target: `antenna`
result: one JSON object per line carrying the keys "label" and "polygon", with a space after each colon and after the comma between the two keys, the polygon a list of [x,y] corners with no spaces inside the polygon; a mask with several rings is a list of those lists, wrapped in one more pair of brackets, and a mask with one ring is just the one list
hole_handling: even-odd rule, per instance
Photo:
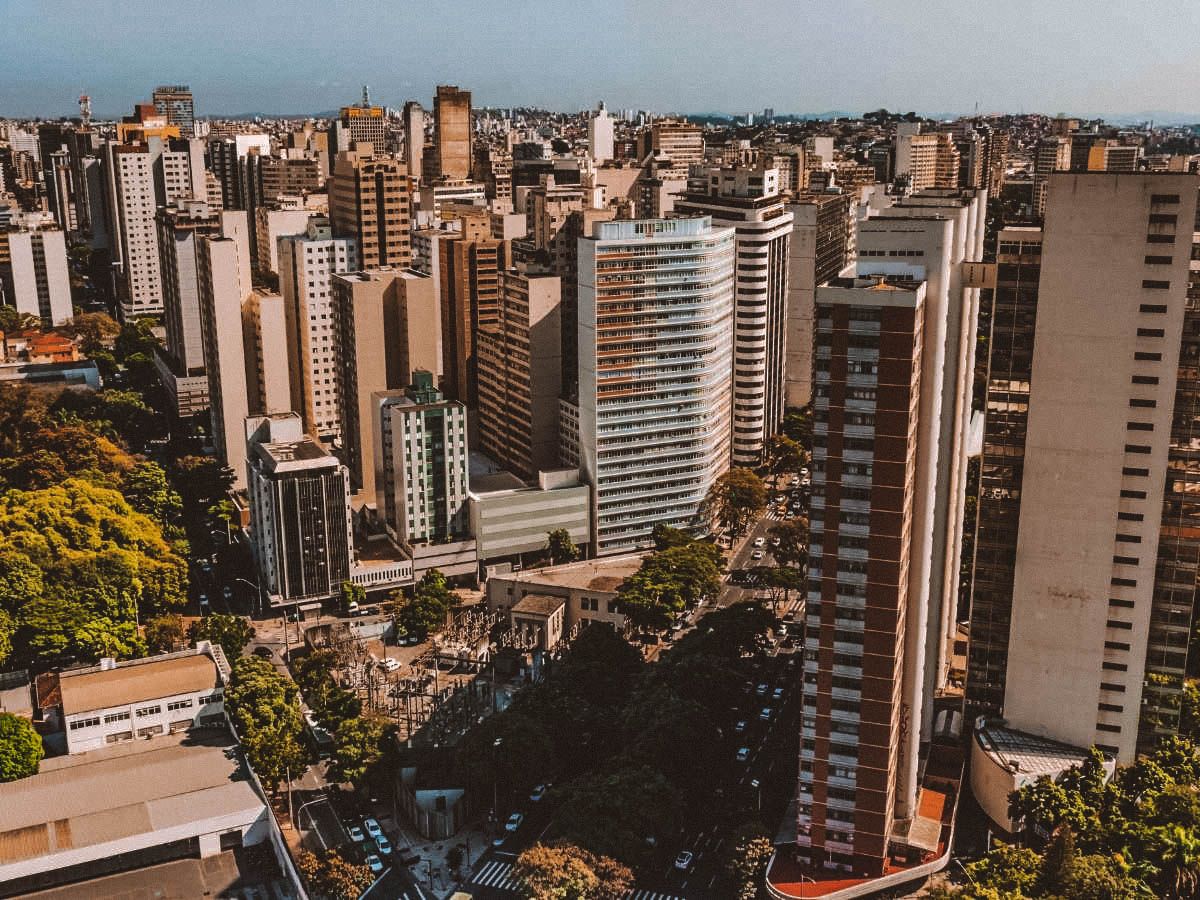
{"label": "antenna", "polygon": [[83,127],[86,128],[90,127],[91,113],[91,101],[89,95],[83,94],[78,99],[78,103],[80,111]]}

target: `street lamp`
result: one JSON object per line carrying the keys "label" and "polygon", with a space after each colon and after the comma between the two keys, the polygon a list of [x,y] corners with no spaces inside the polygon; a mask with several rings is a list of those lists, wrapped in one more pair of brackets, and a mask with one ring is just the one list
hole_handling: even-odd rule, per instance
{"label": "street lamp", "polygon": [[503,743],[503,739],[498,737],[493,741],[493,786],[494,790],[493,805],[493,814],[494,820],[498,826],[499,820],[498,789],[498,754],[497,752]]}
{"label": "street lamp", "polygon": [[757,798],[757,808],[761,813],[761,785],[759,779],[752,779],[750,782],[750,786],[755,789]]}

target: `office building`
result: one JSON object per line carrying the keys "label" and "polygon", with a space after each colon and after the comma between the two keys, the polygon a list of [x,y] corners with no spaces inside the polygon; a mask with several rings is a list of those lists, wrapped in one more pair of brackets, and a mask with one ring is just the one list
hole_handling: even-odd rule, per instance
{"label": "office building", "polygon": [[538,471],[556,468],[559,460],[559,399],[561,391],[561,280],[556,274],[520,262],[502,273],[499,308],[496,322],[482,326],[477,336],[478,374],[479,448],[512,472],[527,480],[535,477]]}
{"label": "office building", "polygon": [[105,143],[104,156],[108,196],[107,207],[110,216],[109,229],[113,260],[118,274],[118,302],[122,320],[163,313],[163,298],[155,213],[158,205],[154,174],[154,159],[147,145],[110,143]]}
{"label": "office building", "polygon": [[753,467],[761,463],[764,442],[779,430],[784,408],[785,339],[787,322],[789,250],[793,219],[778,191],[778,170],[763,166],[695,170],[687,192],[675,202],[676,213],[683,215],[710,215],[715,226],[734,227],[736,257],[732,461],[734,466]]}
{"label": "office building", "polygon": [[655,524],[697,529],[699,508],[710,487],[729,466],[730,450],[734,317],[734,230],[714,227],[709,217],[596,222],[591,235],[579,241],[578,334],[579,385],[577,411],[579,456],[584,475],[593,488],[594,554],[610,554],[648,545]]}
{"label": "office building", "polygon": [[460,90],[457,86],[438,85],[434,101],[434,155],[436,168],[432,174],[435,179],[464,180],[469,179],[472,157],[472,123],[471,92]]}
{"label": "office building", "polygon": [[357,247],[354,239],[334,237],[327,219],[313,217],[303,235],[279,238],[280,292],[283,298],[286,318],[290,385],[292,393],[291,409],[302,415],[305,430],[331,443],[340,436],[340,408],[337,387],[338,360],[332,294],[333,274],[360,269]]}
{"label": "office building", "polygon": [[341,437],[339,455],[348,467],[352,493],[373,503],[377,499],[374,480],[372,395],[412,384],[414,370],[434,371],[441,365],[438,300],[431,277],[411,270],[372,269],[335,275],[332,280],[332,318],[336,329],[337,363],[337,390]]}
{"label": "office building", "polygon": [[590,488],[580,480],[578,470],[573,468],[544,470],[537,473],[536,480],[524,481],[509,472],[477,471],[474,464],[480,455],[473,453],[469,485],[470,529],[475,538],[477,554],[481,564],[506,560],[521,563],[529,553],[541,558],[546,548],[550,529],[565,529],[578,547],[590,546]]}
{"label": "office building", "polygon": [[1070,170],[1071,166],[1071,154],[1072,146],[1070,138],[1063,136],[1047,136],[1038,141],[1034,161],[1033,198],[1034,205],[1033,214],[1040,218],[1045,214],[1046,193],[1049,177],[1053,172]]}
{"label": "office building", "polygon": [[[1001,346],[992,360],[988,407],[1005,404],[1004,368],[1027,378],[1023,429],[1010,437],[999,432],[1006,419],[997,417],[986,442],[976,567],[983,574],[974,595],[967,698],[975,710],[1002,716],[1008,728],[1082,749],[1094,745],[1124,764],[1176,730],[1191,633],[1200,529],[1189,497],[1197,424],[1188,412],[1197,405],[1196,372],[1200,280],[1191,268],[1199,177],[1183,174],[1050,174],[1041,243],[1006,229],[998,258],[997,322],[1004,327],[1006,306],[1021,301],[1011,333],[1023,356],[1009,363]],[[1015,454],[1021,465],[1011,473],[995,468],[999,453]]]}
{"label": "office building", "polygon": [[601,101],[596,111],[589,116],[588,123],[588,147],[592,160],[598,164],[613,158],[614,133],[614,121]]}
{"label": "office building", "polygon": [[353,547],[348,474],[340,462],[304,431],[300,417],[292,413],[248,418],[246,422],[248,490],[250,500],[252,547],[258,569],[260,588],[273,607],[320,602],[336,595],[350,574]]}
{"label": "office building", "polygon": [[[208,192],[204,159],[204,142],[197,138],[184,139],[169,139],[163,142],[155,160],[156,187],[160,204],[177,204],[189,200],[205,200]],[[152,150],[158,145],[151,141]]]}
{"label": "office building", "polygon": [[377,511],[391,536],[404,545],[433,544],[469,538],[468,479],[468,460],[465,405],[445,398],[434,386],[432,374],[418,369],[413,375],[413,383],[406,390],[375,393],[373,420],[376,475]]}
{"label": "office building", "polygon": [[181,136],[192,137],[194,133],[194,112],[192,92],[187,85],[167,85],[156,87],[152,93],[152,103],[157,114],[165,118],[169,124],[178,128]]}
{"label": "office building", "polygon": [[403,108],[402,117],[405,139],[404,161],[413,184],[420,184],[422,180],[422,168],[425,140],[425,111],[417,101],[407,101]]}
{"label": "office building", "polygon": [[45,326],[62,326],[74,316],[64,231],[46,216],[29,214],[21,217],[6,230],[0,230],[0,300],[20,313],[38,317]]}
{"label": "office building", "polygon": [[910,738],[924,701],[924,621],[928,602],[915,578],[918,454],[925,349],[932,337],[926,327],[926,284],[899,276],[840,277],[817,288],[814,381],[814,438],[810,554],[805,636],[797,849],[799,858],[815,868],[839,869],[859,875],[880,875],[893,852],[897,822],[917,815],[916,742]]}
{"label": "office building", "polygon": [[701,126],[692,124],[684,120],[664,119],[654,123],[640,135],[639,159],[644,163],[649,156],[663,162],[672,177],[679,179],[686,179],[691,165],[704,163],[704,146]]}
{"label": "office building", "polygon": [[247,366],[248,407],[251,414],[271,414],[290,410],[292,400],[288,354],[287,323],[284,300],[279,294],[256,290],[245,298],[242,308],[243,336]]}
{"label": "office building", "polygon": [[788,204],[787,209],[794,219],[789,247],[787,292],[786,359],[784,369],[784,402],[786,408],[806,406],[812,399],[812,373],[813,323],[816,287],[836,276],[850,262],[848,233],[854,226],[850,214],[850,196],[844,193],[832,192],[803,196]]}
{"label": "office building", "polygon": [[341,108],[334,126],[335,137],[330,151],[335,154],[342,151],[351,150],[359,143],[365,142],[371,144],[375,153],[381,156],[389,151],[387,121],[384,108],[370,104],[367,87],[364,86],[361,104]]}
{"label": "office building", "polygon": [[361,267],[376,268],[385,266],[406,267],[411,263],[410,219],[411,215],[411,194],[408,174],[402,162],[356,144],[353,149],[337,154],[329,187],[330,218],[335,236],[352,239],[357,243]]}

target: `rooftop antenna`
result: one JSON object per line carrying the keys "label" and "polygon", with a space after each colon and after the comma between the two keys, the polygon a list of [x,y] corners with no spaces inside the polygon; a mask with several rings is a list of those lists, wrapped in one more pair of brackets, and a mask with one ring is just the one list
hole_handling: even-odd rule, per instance
{"label": "rooftop antenna", "polygon": [[91,113],[92,115],[90,95],[83,94],[79,96],[78,103],[81,116],[82,124],[85,129],[90,127]]}
{"label": "rooftop antenna", "polygon": [[364,84],[362,87],[362,106],[365,108],[370,106],[369,98],[369,90],[368,85]]}

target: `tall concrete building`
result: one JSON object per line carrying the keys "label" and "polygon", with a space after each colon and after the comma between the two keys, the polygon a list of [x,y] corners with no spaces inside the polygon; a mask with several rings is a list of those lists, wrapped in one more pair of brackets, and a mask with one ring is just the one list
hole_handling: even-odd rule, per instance
{"label": "tall concrete building", "polygon": [[154,159],[148,146],[141,144],[122,144],[110,141],[105,144],[104,151],[108,198],[107,207],[110,216],[109,229],[114,264],[117,270],[119,311],[123,319],[163,314],[163,298],[155,213],[158,205],[154,173]]}
{"label": "tall concrete building", "polygon": [[932,336],[926,328],[926,284],[899,276],[840,277],[817,288],[814,381],[814,440],[810,554],[805,636],[797,843],[798,856],[815,868],[833,868],[861,875],[881,875],[890,854],[903,852],[898,824],[917,815],[916,744],[910,737],[924,701],[924,621],[928,600],[916,579],[918,446],[921,434],[924,352]]}
{"label": "tall concrete building", "polygon": [[193,95],[188,85],[164,85],[155,88],[152,94],[152,102],[157,114],[165,118],[169,124],[177,127],[182,137],[191,137],[194,133],[194,110]]}
{"label": "tall concrete building", "polygon": [[710,215],[715,226],[735,228],[736,267],[735,286],[735,348],[733,366],[732,462],[735,466],[752,467],[761,462],[764,442],[779,429],[784,409],[785,353],[788,296],[789,248],[793,219],[778,191],[778,169],[759,167],[710,168],[690,179],[688,192],[675,202],[675,212],[682,215]]}
{"label": "tall concrete building", "polygon": [[1053,172],[1070,170],[1071,166],[1071,139],[1064,136],[1045,136],[1038,142],[1034,162],[1033,200],[1035,217],[1043,217],[1045,212],[1046,194],[1049,177]]}
{"label": "tall concrete building", "polygon": [[445,399],[434,386],[431,372],[419,370],[413,373],[413,384],[405,390],[376,393],[373,399],[374,412],[377,512],[394,538],[404,544],[431,543],[465,537],[469,532],[468,483],[468,457],[466,427],[466,409],[461,403]]}
{"label": "tall concrete building", "polygon": [[785,379],[784,388],[785,407],[801,407],[810,403],[812,395],[813,324],[816,286],[836,276],[848,264],[848,223],[851,223],[849,195],[833,192],[802,196],[786,207],[793,218],[793,228],[789,244]]}
{"label": "tall concrete building", "polygon": [[915,193],[932,188],[956,188],[959,183],[960,154],[951,135],[943,132],[922,134],[900,130],[896,135],[895,173],[896,179],[905,178],[909,193]]}
{"label": "tall concrete building", "polygon": [[246,419],[247,454],[252,543],[261,589],[273,607],[323,601],[335,595],[350,576],[353,546],[347,471],[336,458],[304,431],[300,418],[293,413]]}
{"label": "tall concrete building", "polygon": [[684,120],[665,119],[655,122],[640,135],[639,158],[644,162],[648,156],[668,160],[670,164],[668,177],[686,178],[691,165],[704,163],[704,146],[701,126],[692,124]]}
{"label": "tall concrete building", "polygon": [[243,338],[247,363],[247,385],[249,411],[255,414],[268,414],[289,411],[292,404],[285,305],[282,295],[256,290],[245,297],[242,307]]}
{"label": "tall concrete building", "polygon": [[406,267],[411,264],[411,195],[409,177],[403,162],[356,143],[353,149],[337,154],[329,187],[330,218],[335,236],[352,239],[357,243],[361,265],[366,269],[385,266]]}
{"label": "tall concrete building", "polygon": [[408,173],[414,185],[422,181],[422,167],[425,142],[425,111],[417,101],[407,101],[404,106],[402,116],[405,139],[404,159]]}
{"label": "tall concrete building", "polygon": [[26,215],[7,230],[0,230],[0,301],[21,313],[38,317],[46,327],[63,325],[74,315],[64,232],[44,214],[40,216]]}
{"label": "tall concrete building", "polygon": [[440,365],[440,317],[432,278],[412,270],[372,269],[335,275],[332,280],[332,317],[336,328],[337,364],[337,390],[341,437],[339,454],[349,469],[351,488],[355,495],[374,502],[376,497],[372,448],[373,432],[372,397],[375,393],[411,385],[414,370],[435,371]]}
{"label": "tall concrete building", "polygon": [[561,390],[561,279],[550,271],[520,263],[503,271],[497,322],[482,327],[477,337],[478,369],[479,447],[512,473],[527,480],[534,479],[539,471],[556,468],[559,460],[559,401]]}
{"label": "tall concrete building", "polygon": [[593,161],[599,163],[612,159],[614,147],[614,121],[601,101],[597,109],[588,118],[588,140],[589,152]]}
{"label": "tall concrete building", "polygon": [[451,180],[467,180],[470,176],[472,153],[472,119],[471,92],[461,90],[456,86],[438,85],[434,101],[434,151],[437,170],[431,174],[436,178]]}
{"label": "tall concrete building", "polygon": [[332,295],[332,279],[335,274],[360,269],[356,242],[349,238],[335,238],[327,219],[313,218],[304,235],[279,238],[280,291],[283,297],[286,320],[292,409],[300,413],[307,431],[330,443],[340,438],[341,414],[338,392],[338,353]]}
{"label": "tall concrete building", "polygon": [[[1013,302],[1007,291],[1024,287],[1024,313],[1012,331],[1023,347],[1032,342],[1024,434],[1008,439],[1022,462],[1017,480],[981,494],[980,532],[993,556],[975,559],[984,576],[974,598],[968,698],[977,709],[1003,716],[1009,728],[1079,747],[1097,746],[1124,764],[1176,729],[1194,611],[1200,525],[1190,500],[1198,397],[1194,362],[1200,354],[1200,277],[1194,269],[1198,177],[1180,174],[1096,174],[1049,174],[1045,221],[1040,243],[1006,231],[995,302]],[[994,355],[988,405],[1003,403],[1005,357]],[[996,456],[996,450],[984,457],[986,478]],[[1019,517],[1009,502],[1017,492]],[[992,428],[992,443],[1004,439]]]}
{"label": "tall concrete building", "polygon": [[201,322],[200,275],[198,263],[198,245],[203,236],[218,236],[222,230],[221,213],[211,210],[203,200],[194,200],[160,208],[157,219],[164,306],[165,343],[156,359],[161,378],[173,402],[175,414],[179,416],[196,415],[209,407],[209,387],[205,372],[204,336]]}
{"label": "tall concrete building", "polygon": [[578,311],[579,398],[575,414],[581,467],[593,490],[594,554],[610,554],[648,545],[654,525],[696,528],[700,506],[711,485],[729,468],[730,450],[734,317],[734,230],[714,227],[708,217],[661,220],[632,220],[595,223],[592,234],[580,240]]}
{"label": "tall concrete building", "polygon": [[370,143],[377,155],[382,156],[390,150],[386,115],[384,108],[370,104],[366,86],[364,86],[361,104],[341,108],[333,129],[334,137],[330,151],[335,154],[342,151],[353,150],[356,145],[363,142]]}
{"label": "tall concrete building", "polygon": [[255,212],[256,250],[256,270],[264,275],[278,275],[279,264],[278,241],[280,237],[298,235],[306,232],[311,211],[306,209],[288,209],[259,206]]}

